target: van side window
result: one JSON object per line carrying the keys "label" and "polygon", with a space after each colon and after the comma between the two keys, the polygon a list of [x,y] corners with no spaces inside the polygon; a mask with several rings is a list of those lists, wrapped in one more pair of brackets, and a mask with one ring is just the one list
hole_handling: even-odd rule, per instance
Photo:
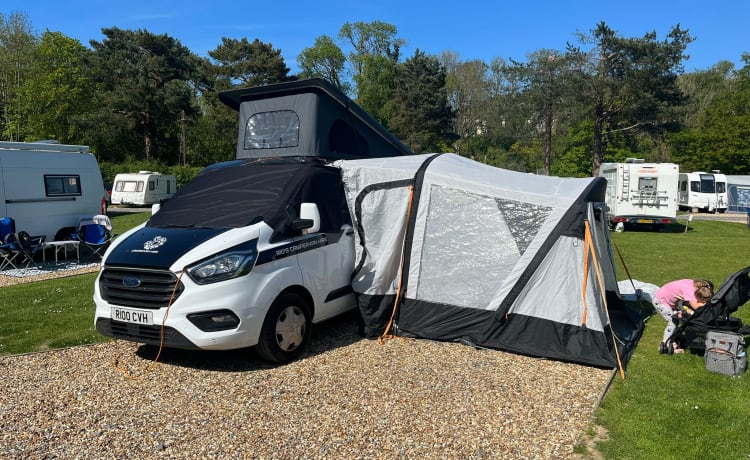
{"label": "van side window", "polygon": [[299,130],[300,126],[299,117],[296,112],[289,110],[278,110],[280,111],[262,112],[253,114],[248,120],[245,128],[244,143],[244,149],[262,149],[292,147],[297,147],[299,143]]}
{"label": "van side window", "polygon": [[366,140],[348,123],[338,118],[332,125],[328,134],[330,152],[367,155],[369,152],[369,146]]}
{"label": "van side window", "polygon": [[44,177],[46,196],[80,196],[81,194],[80,175],[45,175]]}

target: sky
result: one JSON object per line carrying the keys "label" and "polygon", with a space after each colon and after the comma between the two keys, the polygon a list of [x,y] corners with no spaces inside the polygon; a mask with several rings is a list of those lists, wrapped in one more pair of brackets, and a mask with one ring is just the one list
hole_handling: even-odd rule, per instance
{"label": "sky", "polygon": [[400,1],[320,0],[316,2],[247,0],[243,1],[209,0],[200,1],[124,0],[0,0],[0,12],[7,17],[10,13],[19,12],[25,14],[33,31],[40,34],[46,30],[60,32],[88,46],[91,40],[103,41],[102,28],[144,29],[152,33],[169,35],[200,56],[205,57],[221,43],[222,37],[252,40],[257,39],[278,49],[293,74],[299,70],[295,59],[303,49],[313,46],[316,38],[325,35],[336,38],[343,23],[382,21],[396,26],[398,37],[406,41],[401,54],[405,60],[418,49],[433,56],[445,51],[456,53],[461,61],[478,59],[488,63],[497,58],[525,62],[530,52],[545,49],[563,51],[567,43],[579,44],[578,33],[588,33],[603,21],[621,37],[636,38],[655,31],[658,41],[667,40],[669,31],[678,24],[695,39],[685,51],[691,57],[683,63],[686,71],[706,70],[723,60],[733,62],[737,68],[742,67],[741,54],[750,51],[750,0],[682,0],[678,1],[650,0],[613,1],[607,0],[580,0],[573,2],[554,0],[522,1],[462,0],[450,2],[439,0]]}

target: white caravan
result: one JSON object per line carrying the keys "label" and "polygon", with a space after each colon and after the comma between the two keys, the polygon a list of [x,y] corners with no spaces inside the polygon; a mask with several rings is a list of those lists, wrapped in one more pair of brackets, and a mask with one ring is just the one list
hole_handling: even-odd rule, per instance
{"label": "white caravan", "polygon": [[17,231],[25,231],[32,235],[45,235],[47,241],[67,240],[74,231],[82,217],[106,213],[106,194],[98,162],[87,146],[61,144],[49,142],[26,143],[20,142],[0,142],[0,216],[12,217],[15,221]]}
{"label": "white caravan", "polygon": [[124,173],[116,175],[112,189],[111,198],[111,204],[120,205],[134,205],[141,206],[155,204],[171,197],[174,193],[176,189],[176,177],[172,175],[165,175],[157,172],[147,171],[140,171],[137,173]]}
{"label": "white caravan", "polygon": [[600,176],[607,180],[606,202],[610,210],[610,219],[612,226],[621,222],[625,225],[647,225],[653,228],[676,222],[679,168],[677,164],[669,163],[646,163],[641,159],[628,159],[623,163],[603,163],[600,168]]}
{"label": "white caravan", "polygon": [[712,213],[716,212],[723,213],[727,210],[729,203],[727,191],[727,179],[725,175],[716,170],[709,173],[703,172],[681,173],[679,176],[679,185],[678,202],[680,210],[684,210],[694,212],[704,211]]}

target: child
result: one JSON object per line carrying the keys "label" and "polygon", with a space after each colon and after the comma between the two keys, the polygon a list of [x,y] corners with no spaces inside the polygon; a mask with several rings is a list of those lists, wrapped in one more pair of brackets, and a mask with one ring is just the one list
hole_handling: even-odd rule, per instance
{"label": "child", "polygon": [[[680,299],[684,302],[683,307],[686,313],[692,315],[696,309],[702,307],[713,295],[713,284],[707,280],[701,280],[683,279],[670,282],[664,285],[656,291],[653,300],[655,309],[660,313],[667,322],[663,335],[662,343],[660,345],[660,352],[665,352],[667,345],[667,341],[674,331],[675,327],[672,317],[675,313],[682,314],[678,309]],[[685,351],[673,343],[673,347],[674,353],[681,353]]]}

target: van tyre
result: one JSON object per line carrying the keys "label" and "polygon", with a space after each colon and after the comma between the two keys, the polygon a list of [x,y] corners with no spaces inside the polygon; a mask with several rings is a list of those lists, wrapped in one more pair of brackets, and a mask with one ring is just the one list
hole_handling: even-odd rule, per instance
{"label": "van tyre", "polygon": [[272,362],[283,363],[293,361],[302,353],[310,337],[311,325],[311,318],[309,306],[301,296],[291,293],[286,293],[278,297],[270,307],[263,324],[256,350],[262,358]]}

